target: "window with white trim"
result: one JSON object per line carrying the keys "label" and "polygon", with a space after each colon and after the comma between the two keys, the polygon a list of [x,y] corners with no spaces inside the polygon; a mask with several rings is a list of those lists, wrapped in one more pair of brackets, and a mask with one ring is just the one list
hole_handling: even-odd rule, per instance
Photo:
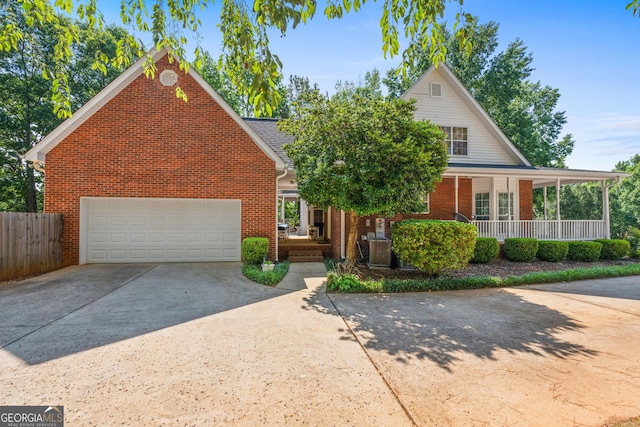
{"label": "window with white trim", "polygon": [[445,142],[449,155],[456,156],[464,156],[468,155],[468,145],[467,128],[463,127],[439,126],[440,130],[445,134]]}
{"label": "window with white trim", "polygon": [[514,193],[512,192],[508,193],[504,192],[500,192],[498,195],[498,214],[500,220],[508,220],[509,218],[514,219]]}
{"label": "window with white trim", "polygon": [[488,220],[490,213],[490,193],[475,193],[475,213],[476,219],[481,220]]}
{"label": "window with white trim", "polygon": [[425,209],[420,213],[425,214],[429,214],[430,212],[430,193],[428,193],[424,196],[423,197],[423,201],[425,205]]}

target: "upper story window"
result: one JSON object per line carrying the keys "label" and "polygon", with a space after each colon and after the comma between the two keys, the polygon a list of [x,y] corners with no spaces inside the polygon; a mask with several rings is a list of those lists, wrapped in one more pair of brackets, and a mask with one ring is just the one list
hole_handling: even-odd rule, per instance
{"label": "upper story window", "polygon": [[468,153],[468,149],[467,128],[461,127],[440,126],[440,128],[446,136],[445,141],[448,153],[453,156],[466,156]]}

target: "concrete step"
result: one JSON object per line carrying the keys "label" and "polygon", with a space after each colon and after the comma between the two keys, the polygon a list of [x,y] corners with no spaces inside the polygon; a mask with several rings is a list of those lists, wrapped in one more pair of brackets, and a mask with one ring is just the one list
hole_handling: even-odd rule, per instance
{"label": "concrete step", "polygon": [[323,254],[321,250],[293,250],[289,252],[288,260],[292,263],[297,262],[323,262],[324,260]]}

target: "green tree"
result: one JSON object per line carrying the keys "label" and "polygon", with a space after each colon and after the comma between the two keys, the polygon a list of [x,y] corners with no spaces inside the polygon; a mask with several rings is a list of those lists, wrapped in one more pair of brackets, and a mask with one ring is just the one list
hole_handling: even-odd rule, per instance
{"label": "green tree", "polygon": [[[302,23],[306,24],[317,14],[316,0],[257,0],[249,4],[241,0],[223,0],[220,18],[217,24],[222,34],[221,64],[239,92],[248,95],[256,110],[271,116],[280,104],[283,94],[277,87],[282,67],[280,60],[270,49],[269,35],[273,29],[282,36]],[[97,0],[4,0],[11,12],[0,27],[0,51],[17,50],[19,42],[24,38],[24,29],[16,23],[23,19],[29,26],[46,25],[55,30],[57,41],[53,53],[54,63],[43,71],[53,81],[56,88],[52,97],[57,114],[61,117],[69,117],[72,111],[65,66],[73,57],[72,46],[79,38],[76,25],[67,26],[60,18],[60,13],[73,15],[93,28],[102,28],[105,22]],[[446,52],[441,26],[438,21],[443,18],[447,4],[452,3],[461,7],[464,0],[425,0],[418,2],[399,3],[394,0],[383,0],[380,21],[382,50],[385,56],[402,55],[404,65],[410,66],[417,57],[417,45],[426,48],[429,40],[430,54],[434,61],[442,61]],[[197,34],[203,24],[197,12],[215,2],[212,0],[185,0],[181,1],[149,0],[121,0],[121,18],[124,25],[134,31],[150,34],[157,49],[166,48],[180,59],[181,68],[187,69],[186,48],[190,36],[196,33],[194,53],[198,64],[203,56]],[[140,57],[144,50],[139,39],[127,34],[118,43],[118,48],[113,55],[102,51],[96,51],[96,66],[103,69],[108,64],[122,67],[130,56]],[[327,2],[323,14],[329,19],[339,19],[345,14],[359,11],[367,0],[344,0],[340,2]],[[466,42],[466,24],[471,18],[461,9],[456,15],[458,40],[468,49],[472,46]],[[152,58],[148,57],[144,71],[150,76],[156,73]],[[403,51],[400,44],[401,39],[412,41]],[[175,94],[186,99],[186,94],[178,87]],[[245,71],[250,71],[251,79],[248,83],[244,76]]]}
{"label": "green tree", "polygon": [[622,183],[616,186],[612,189],[610,194],[611,202],[611,225],[612,235],[619,238],[623,236],[626,230],[630,227],[640,228],[640,155],[636,154],[631,159],[617,163],[615,167],[616,171],[632,174],[632,176],[624,179]]}
{"label": "green tree", "polygon": [[[62,121],[54,112],[54,104],[51,100],[51,94],[58,90],[53,80],[46,78],[44,69],[55,65],[54,53],[58,35],[55,28],[47,25],[30,25],[22,21],[15,21],[21,28],[23,37],[18,42],[18,50],[0,51],[0,96],[4,104],[0,111],[0,210],[36,212],[41,209],[41,194],[42,183],[41,174],[21,160],[21,156],[57,126]],[[74,61],[64,65],[70,90],[69,99],[75,109],[92,97],[122,71],[110,66],[105,68],[106,73],[90,69],[96,50],[113,52],[117,45],[116,39],[122,36],[125,30],[109,27],[102,31],[77,26],[80,36],[72,48],[75,52]],[[9,12],[6,7],[0,6],[0,17],[4,21]],[[62,24],[71,21],[60,18]]]}
{"label": "green tree", "polygon": [[381,98],[368,98],[361,95],[325,97],[315,93],[304,104],[296,105],[297,116],[282,121],[279,125],[282,131],[294,137],[294,142],[284,148],[294,163],[300,197],[313,205],[325,208],[330,207],[348,212],[350,227],[347,249],[347,261],[354,261],[356,257],[357,219],[365,215],[392,215],[396,213],[420,212],[424,210],[424,195],[432,191],[446,168],[448,160],[441,131],[434,125],[425,121],[417,122],[413,118],[415,108],[413,103],[400,100],[388,101]]}
{"label": "green tree", "polygon": [[[600,183],[591,182],[560,186],[560,207],[561,219],[568,220],[598,220],[602,218],[602,191]],[[542,219],[544,216],[544,197],[542,189],[534,189],[534,210],[536,219]],[[555,219],[556,215],[556,196],[555,187],[550,187],[547,193],[547,219]]]}
{"label": "green tree", "polygon": [[[455,74],[505,134],[532,164],[539,166],[564,167],[566,158],[572,152],[574,143],[570,134],[561,137],[561,130],[567,120],[565,112],[555,111],[560,95],[559,90],[531,80],[533,57],[520,39],[510,43],[504,52],[496,52],[497,46],[498,23],[492,22],[480,25],[475,18],[469,26],[467,36],[474,48],[470,56],[459,45],[450,32],[444,31],[444,37],[447,54],[445,60]],[[428,49],[416,49],[421,52],[414,68],[410,68],[407,74],[403,76],[398,70],[390,70],[383,81],[388,89],[390,97],[400,97],[432,64]]]}

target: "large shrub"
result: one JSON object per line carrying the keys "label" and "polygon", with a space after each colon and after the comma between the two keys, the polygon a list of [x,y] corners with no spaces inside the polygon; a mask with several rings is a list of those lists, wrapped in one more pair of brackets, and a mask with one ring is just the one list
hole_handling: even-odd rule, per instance
{"label": "large shrub", "polygon": [[490,263],[498,257],[499,253],[499,241],[495,238],[479,237],[476,239],[476,243],[473,256],[469,262],[476,263]]}
{"label": "large shrub", "polygon": [[570,241],[569,244],[568,257],[570,260],[592,262],[598,260],[600,257],[602,247],[601,243],[593,241]]}
{"label": "large shrub", "polygon": [[260,264],[268,254],[269,245],[269,241],[267,238],[257,237],[249,237],[242,240],[241,250],[242,258],[246,264]]}
{"label": "large shrub", "polygon": [[600,239],[595,241],[602,244],[602,247],[600,257],[601,259],[614,260],[620,259],[628,255],[630,251],[630,244],[627,240],[613,239]]}
{"label": "large shrub", "polygon": [[560,241],[555,241],[543,240],[538,242],[538,246],[537,257],[542,260],[552,262],[559,262],[563,261],[567,258],[569,245],[568,242]]}
{"label": "large shrub", "polygon": [[640,229],[633,227],[629,227],[625,234],[625,238],[630,244],[630,250],[629,255],[634,258],[640,258]]}
{"label": "large shrub", "polygon": [[432,276],[438,275],[444,269],[462,269],[467,265],[474,253],[477,233],[476,227],[472,224],[450,221],[412,219],[395,222],[392,227],[393,249],[400,259]]}
{"label": "large shrub", "polygon": [[538,249],[538,243],[537,239],[529,238],[506,238],[504,241],[504,249],[505,257],[509,260],[517,262],[531,262],[535,260]]}

